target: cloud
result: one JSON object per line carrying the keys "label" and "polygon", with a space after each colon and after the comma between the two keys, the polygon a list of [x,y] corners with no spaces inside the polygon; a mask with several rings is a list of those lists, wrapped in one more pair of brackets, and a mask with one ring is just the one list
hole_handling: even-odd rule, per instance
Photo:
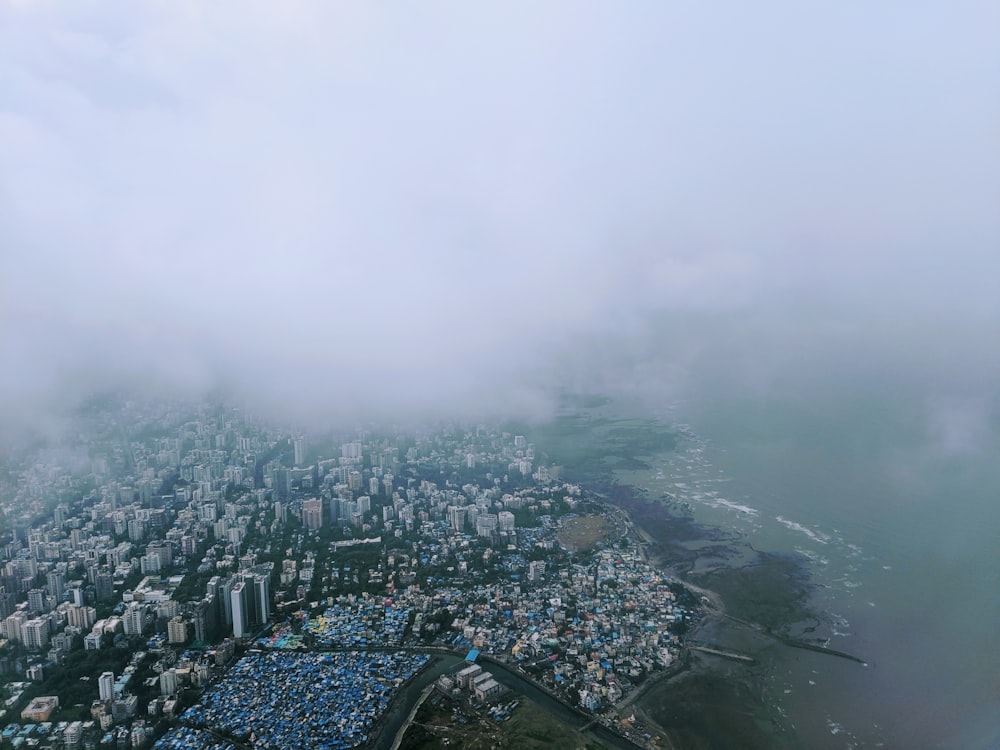
{"label": "cloud", "polygon": [[686,352],[674,369],[724,358],[743,333],[772,344],[781,359],[807,332],[781,333],[829,318],[840,333],[818,344],[871,340],[870,351],[910,335],[909,317],[932,312],[978,333],[999,321],[994,284],[998,269],[1000,65],[992,47],[997,9],[981,5],[845,4],[807,11],[792,3],[753,9],[510,3],[492,7],[437,3],[394,9],[372,4],[286,3],[42,4],[6,4],[0,12],[0,275],[3,408],[26,415],[94,389],[141,381],[158,390],[220,387],[300,413],[342,414],[358,410],[538,412],[555,378],[608,383],[623,375],[655,379],[663,349]]}

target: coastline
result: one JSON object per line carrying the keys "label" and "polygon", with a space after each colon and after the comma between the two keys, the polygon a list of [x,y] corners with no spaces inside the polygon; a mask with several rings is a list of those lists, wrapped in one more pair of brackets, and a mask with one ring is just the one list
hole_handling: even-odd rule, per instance
{"label": "coastline", "polygon": [[[541,696],[544,710],[555,713],[606,747],[632,749],[644,747],[628,737],[618,722],[637,717],[651,735],[658,735],[658,742],[647,742],[645,747],[657,747],[671,750],[685,746],[675,741],[671,732],[656,719],[642,702],[642,698],[690,669],[694,660],[686,637],[684,644],[674,663],[661,672],[650,675],[644,682],[618,702],[611,711],[602,715],[589,713],[567,703],[565,699],[497,655],[480,654],[483,667],[494,673],[495,678],[518,693],[538,703]],[[599,495],[602,511],[613,517],[622,538],[629,538],[644,560],[667,574],[658,556],[650,554],[650,549],[656,542],[637,525],[626,510]],[[393,733],[391,746],[385,725],[396,722],[385,717],[371,746],[392,750],[397,749],[420,706],[433,689],[432,682],[421,686],[421,693],[416,698],[400,693],[389,712],[406,711],[408,715]],[[721,598],[714,592],[699,586],[680,581],[671,574],[672,578],[703,598],[697,606],[699,612],[695,626],[703,625],[705,612],[711,612],[712,617],[720,616],[724,611]],[[436,660],[431,660],[424,673],[442,671]],[[411,682],[423,683],[425,679],[418,675]],[[538,695],[529,695],[536,690]]]}
{"label": "coastline", "polygon": [[[743,539],[721,529],[700,526],[668,504],[647,499],[641,489],[602,482],[604,491],[590,489],[618,530],[620,538],[628,538],[643,559],[682,586],[692,598],[690,630],[684,635],[682,648],[671,667],[654,674],[615,705],[614,712],[603,716],[574,711],[576,728],[610,732],[614,737],[595,738],[604,745],[637,747],[621,732],[627,725],[618,721],[634,719],[659,740],[646,746],[666,748],[775,748],[785,750],[802,747],[778,707],[765,698],[775,650],[787,645],[831,654],[830,650],[791,638],[796,624],[811,617],[805,604],[806,579],[793,560],[758,552]],[[566,702],[495,656],[484,656],[483,661],[509,673],[513,679],[542,692],[547,709],[573,709]],[[378,746],[390,750],[389,741],[397,746],[418,707],[418,697],[411,694],[399,710],[411,715],[391,738],[379,737]],[[704,566],[705,557],[718,564]]]}
{"label": "coastline", "polygon": [[[701,616],[685,636],[679,668],[650,678],[628,701],[642,720],[662,731],[668,747],[701,748],[725,748],[734,747],[787,750],[801,746],[777,709],[764,700],[764,687],[769,675],[768,651],[780,646],[780,637],[756,625],[746,616],[755,614],[752,602],[736,600],[735,617],[726,593],[708,585],[705,577],[726,583],[731,590],[742,576],[760,574],[764,580],[771,578],[771,558],[763,557],[763,564],[752,559],[759,554],[738,538],[726,535],[721,530],[700,527],[662,503],[645,499],[641,490],[624,485],[610,485],[599,495],[611,513],[618,515],[645,558],[700,599]],[[780,611],[798,619],[806,612],[802,592],[798,587],[779,587]],[[698,572],[700,550],[689,548],[704,541],[713,542],[707,553],[717,559],[720,544],[733,567],[720,565]],[[767,612],[766,625],[779,631],[788,625]]]}

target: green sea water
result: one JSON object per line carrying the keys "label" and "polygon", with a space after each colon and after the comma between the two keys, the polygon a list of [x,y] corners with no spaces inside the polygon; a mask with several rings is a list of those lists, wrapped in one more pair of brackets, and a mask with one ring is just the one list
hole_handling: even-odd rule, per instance
{"label": "green sea water", "polygon": [[967,404],[937,404],[888,398],[814,403],[716,401],[661,410],[657,417],[665,423],[686,422],[677,445],[645,457],[646,467],[622,467],[614,474],[619,481],[644,489],[650,498],[667,496],[699,522],[733,531],[758,550],[787,554],[803,563],[813,584],[810,606],[823,617],[818,633],[831,647],[864,657],[869,666],[794,649],[769,649],[765,694],[804,748],[1000,748],[1000,532],[1000,443],[991,424]]}

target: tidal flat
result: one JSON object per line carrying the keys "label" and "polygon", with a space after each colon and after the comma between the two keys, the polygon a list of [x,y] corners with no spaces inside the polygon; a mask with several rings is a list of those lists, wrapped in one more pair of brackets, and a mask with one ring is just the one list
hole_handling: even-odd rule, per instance
{"label": "tidal flat", "polygon": [[687,635],[689,647],[701,644],[753,658],[753,662],[737,660],[690,649],[686,668],[648,688],[638,702],[640,711],[665,730],[673,747],[711,750],[736,747],[785,750],[802,747],[780,709],[767,699],[773,652],[785,646],[773,636],[799,638],[820,621],[807,605],[811,588],[806,567],[795,558],[756,551],[741,537],[717,528],[700,526],[661,502],[647,499],[630,487],[607,487],[609,500],[627,512],[637,526],[645,531],[648,554],[660,567],[704,595],[705,615]]}

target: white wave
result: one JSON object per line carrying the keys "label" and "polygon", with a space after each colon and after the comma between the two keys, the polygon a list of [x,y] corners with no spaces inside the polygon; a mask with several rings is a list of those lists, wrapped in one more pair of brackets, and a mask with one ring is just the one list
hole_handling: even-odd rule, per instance
{"label": "white wave", "polygon": [[817,564],[825,566],[829,564],[829,560],[826,558],[813,551],[798,546],[795,547],[795,551]]}
{"label": "white wave", "polygon": [[712,503],[713,507],[722,506],[752,516],[758,515],[758,510],[749,506],[744,505],[720,498]]}
{"label": "white wave", "polygon": [[826,535],[808,528],[796,522],[786,519],[781,516],[777,516],[776,520],[783,525],[790,529],[804,534],[814,541],[824,544],[828,543],[829,539]]}
{"label": "white wave", "polygon": [[847,637],[851,636],[850,625],[849,621],[841,615],[835,613],[831,613],[832,637]]}

